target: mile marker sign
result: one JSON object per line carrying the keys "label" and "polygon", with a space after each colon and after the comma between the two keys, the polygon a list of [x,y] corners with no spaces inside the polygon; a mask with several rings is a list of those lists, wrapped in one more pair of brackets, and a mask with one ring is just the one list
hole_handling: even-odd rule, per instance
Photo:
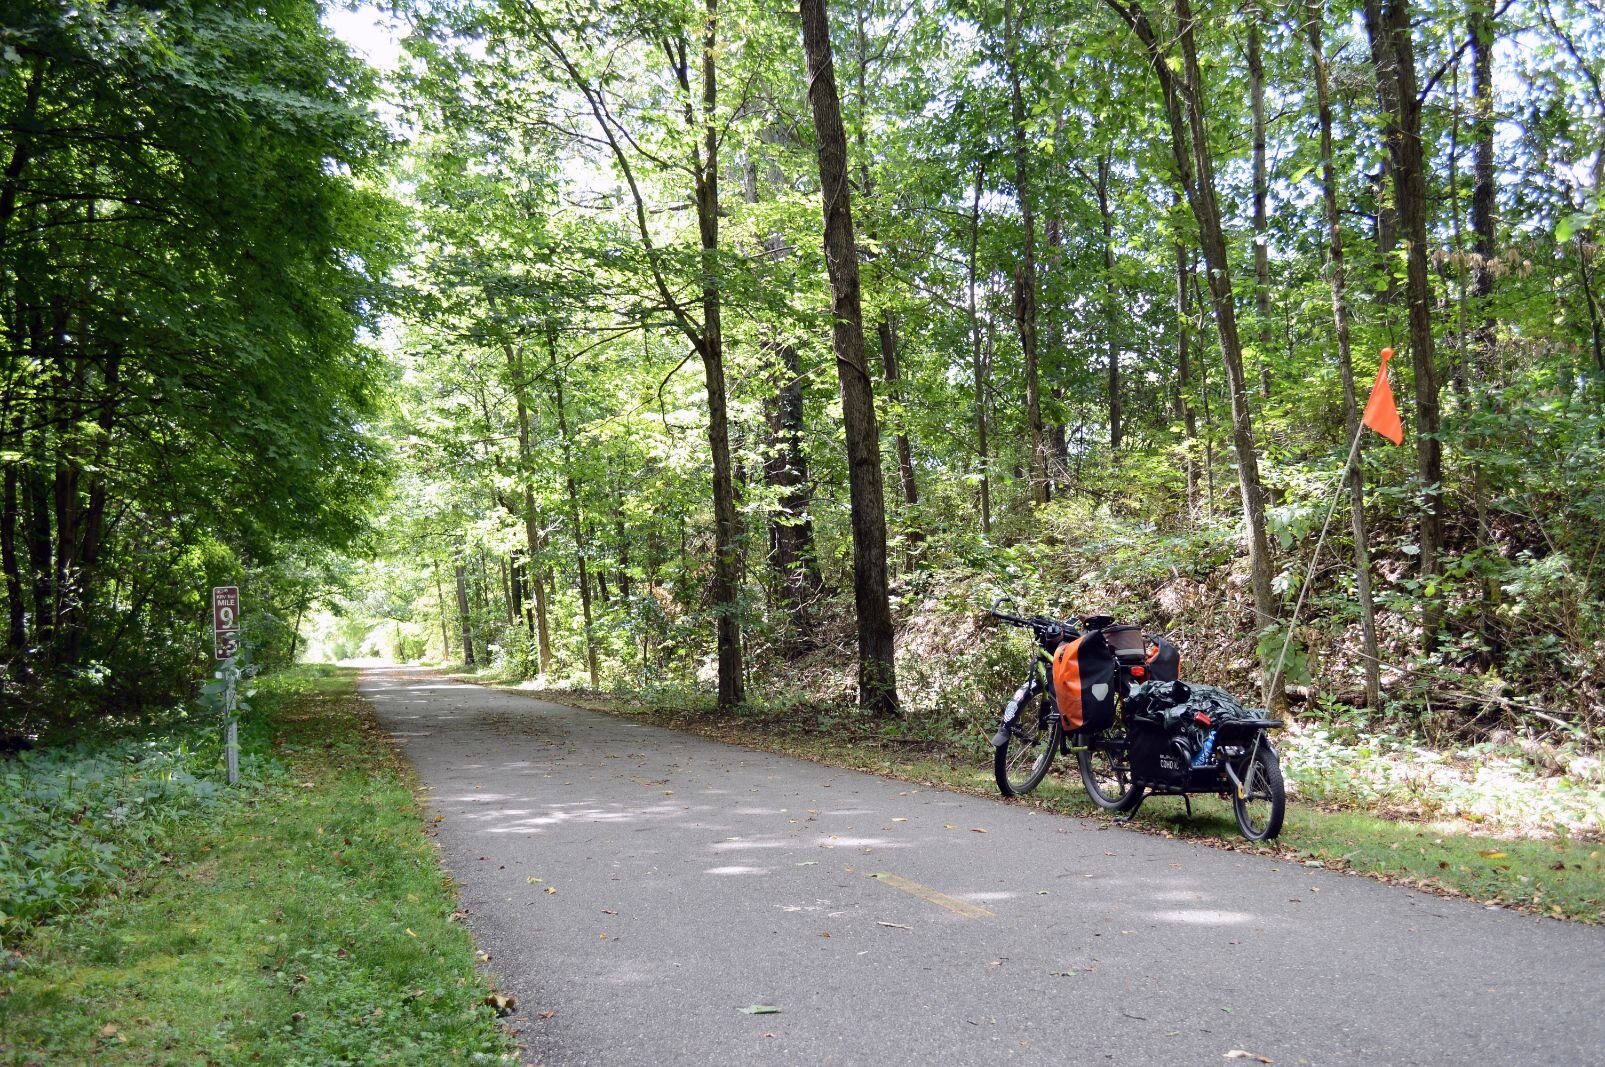
{"label": "mile marker sign", "polygon": [[214,658],[219,661],[228,659],[236,655],[239,649],[240,623],[240,598],[238,586],[212,588],[213,629],[214,633]]}

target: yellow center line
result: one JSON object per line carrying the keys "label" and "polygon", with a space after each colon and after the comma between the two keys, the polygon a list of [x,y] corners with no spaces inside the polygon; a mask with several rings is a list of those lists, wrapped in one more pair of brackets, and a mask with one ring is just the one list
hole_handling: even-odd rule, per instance
{"label": "yellow center line", "polygon": [[891,887],[905,892],[968,918],[980,918],[993,917],[993,912],[967,901],[943,894],[931,888],[890,873],[882,872],[868,875],[869,877]]}

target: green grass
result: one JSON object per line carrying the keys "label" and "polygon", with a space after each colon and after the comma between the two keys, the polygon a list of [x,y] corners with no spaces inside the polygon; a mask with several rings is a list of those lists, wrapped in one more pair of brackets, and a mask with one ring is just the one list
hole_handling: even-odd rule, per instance
{"label": "green grass", "polygon": [[[1211,796],[1196,796],[1190,818],[1180,798],[1149,798],[1127,829],[1194,840],[1224,848],[1272,855],[1290,862],[1350,872],[1423,890],[1590,923],[1605,923],[1605,845],[1598,841],[1497,837],[1440,831],[1433,826],[1350,810],[1325,810],[1290,798],[1283,833],[1273,845],[1253,845],[1239,836],[1229,803]],[[673,705],[552,693],[549,699],[609,712],[750,747],[793,755],[827,764],[987,796],[997,796],[990,746],[977,738],[943,738],[914,724],[879,724],[850,710],[803,703],[786,708],[754,708],[736,716],[719,716],[703,701]],[[1070,815],[1110,819],[1087,800],[1072,761],[1064,760],[1030,798],[1014,801]]]}
{"label": "green grass", "polygon": [[454,892],[427,837],[408,768],[390,749],[354,691],[355,672],[304,668],[265,679],[242,744],[259,755],[273,754],[288,772],[207,818],[168,828],[162,857],[128,875],[120,891],[37,929],[0,966],[0,1063],[423,1064],[502,1062],[514,1048],[487,1005],[469,934],[453,921]]}

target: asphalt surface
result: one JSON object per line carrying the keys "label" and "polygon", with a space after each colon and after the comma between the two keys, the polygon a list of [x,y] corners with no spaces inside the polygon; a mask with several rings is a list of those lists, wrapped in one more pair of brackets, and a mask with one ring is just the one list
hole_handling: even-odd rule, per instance
{"label": "asphalt surface", "polygon": [[520,1005],[512,1018],[533,1064],[614,1067],[684,1065],[1254,1064],[1323,1065],[1605,1065],[1605,931],[1412,892],[1365,879],[1207,847],[761,753],[398,668],[365,672],[361,690],[420,772],[439,822],[438,839],[491,972]]}

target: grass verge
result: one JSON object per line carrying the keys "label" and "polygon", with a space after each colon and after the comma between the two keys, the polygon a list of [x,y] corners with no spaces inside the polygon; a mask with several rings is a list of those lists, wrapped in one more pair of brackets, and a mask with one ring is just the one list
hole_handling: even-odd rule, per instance
{"label": "grass verge", "polygon": [[[1447,831],[1428,824],[1345,810],[1323,810],[1290,797],[1283,835],[1272,845],[1253,845],[1239,836],[1229,803],[1211,796],[1196,796],[1189,817],[1180,798],[1149,798],[1128,828],[1375,878],[1421,890],[1586,923],[1605,923],[1605,846],[1596,841],[1494,837]],[[989,746],[984,753],[960,740],[907,736],[854,712],[806,704],[783,708],[750,708],[735,716],[717,714],[708,705],[674,705],[564,692],[541,693],[481,676],[461,678],[614,714],[727,742],[909,781],[997,798]],[[1049,778],[1029,797],[1014,801],[1068,815],[1109,819],[1087,800],[1072,761],[1060,760]]]}
{"label": "grass verge", "polygon": [[409,767],[386,745],[364,702],[355,695],[355,671],[301,668],[263,679],[252,718],[242,727],[242,747],[273,758],[287,770],[241,799],[218,807],[216,817],[171,827],[156,863],[129,871],[121,889],[82,910],[38,928],[0,962],[0,1064],[439,1064],[511,1061],[512,1041],[499,1027],[475,967],[471,937],[454,922],[454,888],[426,835]]}

